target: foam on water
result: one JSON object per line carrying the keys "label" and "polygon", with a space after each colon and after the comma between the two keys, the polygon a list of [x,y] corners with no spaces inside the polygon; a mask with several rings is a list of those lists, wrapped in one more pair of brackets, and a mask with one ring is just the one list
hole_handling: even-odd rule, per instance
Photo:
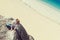
{"label": "foam on water", "polygon": [[60,0],[40,0],[56,8],[60,10]]}

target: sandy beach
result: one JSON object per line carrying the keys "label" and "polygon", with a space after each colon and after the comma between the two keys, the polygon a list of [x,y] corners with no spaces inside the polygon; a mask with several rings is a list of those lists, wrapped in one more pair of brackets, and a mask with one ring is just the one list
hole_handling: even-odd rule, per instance
{"label": "sandy beach", "polygon": [[20,0],[0,0],[0,15],[2,15],[8,18],[11,17],[15,18],[19,18],[21,22],[21,23],[24,27],[28,33],[28,34],[33,36],[35,40],[60,40],[60,25],[48,19],[41,15],[36,11],[35,11],[31,8],[27,6]]}

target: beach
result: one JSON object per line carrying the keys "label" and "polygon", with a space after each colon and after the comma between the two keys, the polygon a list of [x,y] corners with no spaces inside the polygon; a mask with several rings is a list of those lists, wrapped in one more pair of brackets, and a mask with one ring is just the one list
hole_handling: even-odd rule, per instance
{"label": "beach", "polygon": [[14,19],[18,18],[20,21],[22,25],[23,25],[26,30],[28,34],[33,36],[35,40],[60,40],[60,25],[54,22],[39,14],[40,13],[27,6],[25,5],[27,4],[23,4],[25,3],[21,0],[0,0],[0,15],[2,15],[8,18],[11,17],[16,18]]}

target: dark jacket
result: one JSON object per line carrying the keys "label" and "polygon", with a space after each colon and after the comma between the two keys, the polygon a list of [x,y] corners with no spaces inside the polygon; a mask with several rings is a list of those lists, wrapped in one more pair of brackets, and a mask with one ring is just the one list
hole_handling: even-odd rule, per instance
{"label": "dark jacket", "polygon": [[15,29],[17,33],[16,38],[17,36],[18,40],[29,40],[29,37],[25,29],[21,24],[17,24],[18,29]]}

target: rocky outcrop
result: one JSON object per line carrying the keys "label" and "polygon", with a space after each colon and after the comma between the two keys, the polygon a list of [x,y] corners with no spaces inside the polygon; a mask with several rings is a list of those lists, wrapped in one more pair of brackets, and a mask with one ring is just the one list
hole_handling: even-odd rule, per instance
{"label": "rocky outcrop", "polygon": [[9,18],[3,18],[5,17],[0,15],[0,40],[5,40],[6,36],[6,34],[8,30],[6,26],[6,22],[7,22],[11,19]]}
{"label": "rocky outcrop", "polygon": [[[13,31],[7,29],[6,24],[6,22],[10,22],[14,19],[12,18],[4,18],[4,17],[0,15],[0,40],[13,40],[17,40],[15,36],[16,31],[13,30]],[[34,39],[31,35],[27,35],[29,36],[29,40],[34,40]],[[20,30],[20,29],[19,28],[19,30]],[[14,38],[15,38],[16,39],[14,39]]]}

